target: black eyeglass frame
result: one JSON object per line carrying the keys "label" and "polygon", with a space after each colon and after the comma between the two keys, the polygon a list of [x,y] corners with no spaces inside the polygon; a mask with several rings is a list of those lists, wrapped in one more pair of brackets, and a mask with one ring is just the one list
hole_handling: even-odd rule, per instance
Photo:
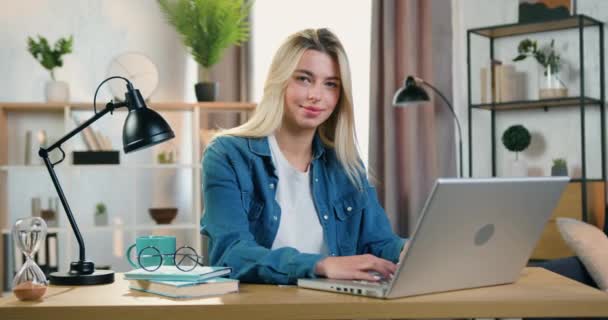
{"label": "black eyeglass frame", "polygon": [[[177,269],[186,272],[193,270],[198,265],[203,265],[203,256],[197,254],[194,248],[187,246],[183,246],[177,249],[174,253],[166,254],[162,254],[159,249],[154,246],[147,246],[138,252],[137,261],[140,267],[145,270],[151,272],[158,270],[162,266],[164,261],[168,258],[172,258],[173,262]],[[148,258],[149,257],[159,257],[159,263],[152,266],[145,266],[141,259],[144,258]],[[194,262],[191,266],[189,265],[185,267],[182,262],[185,259],[189,259]],[[147,250],[152,250],[156,254],[143,254]],[[180,251],[186,251],[189,250],[193,253],[180,253]],[[178,263],[177,257],[182,256]]]}

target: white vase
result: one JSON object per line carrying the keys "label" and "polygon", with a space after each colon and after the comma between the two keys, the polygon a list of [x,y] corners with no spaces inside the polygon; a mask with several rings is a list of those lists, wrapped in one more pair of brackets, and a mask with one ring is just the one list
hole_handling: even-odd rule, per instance
{"label": "white vase", "polygon": [[539,99],[552,99],[564,97],[568,96],[568,90],[563,83],[559,77],[559,73],[552,69],[550,65],[546,69],[541,67],[539,69]]}
{"label": "white vase", "polygon": [[527,164],[524,160],[520,159],[515,159],[517,160],[513,160],[510,164],[510,176],[515,177],[523,177],[527,176]]}
{"label": "white vase", "polygon": [[97,212],[94,216],[94,222],[95,226],[107,226],[108,224],[108,214],[106,213],[98,214]]}
{"label": "white vase", "polygon": [[67,83],[63,81],[57,81],[51,80],[46,83],[45,92],[47,102],[69,102],[69,87]]}

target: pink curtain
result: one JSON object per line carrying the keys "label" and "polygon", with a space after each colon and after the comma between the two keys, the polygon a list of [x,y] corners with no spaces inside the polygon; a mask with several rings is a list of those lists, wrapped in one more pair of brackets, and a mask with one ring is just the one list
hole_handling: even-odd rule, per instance
{"label": "pink curtain", "polygon": [[392,97],[408,75],[415,75],[434,85],[451,100],[452,96],[451,31],[451,2],[439,0],[373,0],[371,72],[370,149],[369,161],[370,177],[375,181],[379,197],[396,232],[402,236],[408,236],[412,232],[420,212],[436,178],[442,176],[457,176],[457,162],[453,118],[447,107],[430,89],[425,88],[432,101],[417,107],[397,108],[392,107]]}

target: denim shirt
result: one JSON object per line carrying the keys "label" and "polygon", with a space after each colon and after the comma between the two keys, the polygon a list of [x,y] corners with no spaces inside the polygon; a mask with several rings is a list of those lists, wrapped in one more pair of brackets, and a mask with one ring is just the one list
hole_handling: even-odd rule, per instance
{"label": "denim shirt", "polygon": [[[209,238],[209,256],[211,265],[232,267],[232,277],[244,282],[286,284],[294,284],[298,278],[315,278],[314,267],[325,256],[318,254],[302,253],[294,248],[287,247],[271,250],[281,219],[281,209],[275,199],[276,188],[278,180],[272,159],[267,137],[259,138],[248,138],[228,136],[222,136],[215,139],[205,150],[202,162],[204,209],[200,232]],[[316,134],[313,143],[313,157],[310,168],[313,201],[322,226],[329,256],[349,256],[369,253],[396,263],[405,241],[393,233],[388,219],[377,199],[375,190],[364,178],[362,190],[352,184],[332,148],[325,147]]]}

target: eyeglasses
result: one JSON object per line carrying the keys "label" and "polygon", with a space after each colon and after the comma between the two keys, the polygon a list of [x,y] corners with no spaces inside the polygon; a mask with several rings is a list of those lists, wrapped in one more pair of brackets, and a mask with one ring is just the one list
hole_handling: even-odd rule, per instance
{"label": "eyeglasses", "polygon": [[169,262],[173,262],[178,269],[185,272],[191,271],[198,265],[203,265],[203,257],[198,255],[192,247],[186,246],[181,247],[171,254],[162,254],[159,249],[153,246],[148,246],[139,251],[137,258],[137,261],[140,267],[145,270],[151,272],[159,269],[167,258]]}

